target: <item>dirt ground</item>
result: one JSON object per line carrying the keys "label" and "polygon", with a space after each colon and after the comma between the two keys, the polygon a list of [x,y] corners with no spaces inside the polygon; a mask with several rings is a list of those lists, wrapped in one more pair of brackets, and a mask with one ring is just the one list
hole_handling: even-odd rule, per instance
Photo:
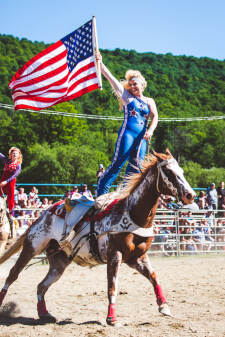
{"label": "dirt ground", "polygon": [[[220,256],[191,257],[179,257],[151,258],[152,264],[160,280],[172,312],[173,317],[163,317],[158,311],[152,286],[143,276],[123,264],[120,271],[119,290],[117,301],[117,315],[122,327],[108,327],[105,321],[107,310],[107,298],[106,265],[102,265],[92,269],[80,267],[74,264],[70,265],[61,279],[50,288],[46,296],[46,301],[49,312],[57,318],[57,323],[41,324],[37,317],[36,304],[36,286],[44,277],[47,272],[48,266],[39,264],[31,267],[21,273],[19,279],[13,284],[9,290],[0,315],[0,337],[39,336],[58,336],[62,337],[73,336],[101,337],[106,336],[143,337],[147,336],[162,337],[192,337],[221,337],[225,336],[225,256]],[[0,281],[2,286],[13,260],[11,260],[0,266]]]}

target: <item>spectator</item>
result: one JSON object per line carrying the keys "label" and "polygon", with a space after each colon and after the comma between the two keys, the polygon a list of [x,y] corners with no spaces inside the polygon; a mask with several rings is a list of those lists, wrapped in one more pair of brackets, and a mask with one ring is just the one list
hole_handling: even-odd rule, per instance
{"label": "spectator", "polygon": [[193,234],[193,239],[196,245],[198,251],[202,251],[204,249],[205,239],[205,233],[203,228],[204,226],[204,221],[201,220],[198,228],[194,227],[193,226],[192,236]]}
{"label": "spectator", "polygon": [[181,249],[185,251],[186,250],[191,252],[191,254],[195,254],[194,253],[197,249],[197,248],[192,236],[192,232],[191,227],[188,226],[187,225],[181,233],[180,239],[181,245]]}
{"label": "spectator", "polygon": [[27,203],[28,198],[26,193],[24,192],[24,188],[20,187],[19,189],[18,198],[18,204],[21,208],[25,208]]}
{"label": "spectator", "polygon": [[83,184],[82,187],[80,194],[83,195],[85,195],[87,198],[94,199],[90,190],[87,189],[87,185],[85,184]]}
{"label": "spectator", "polygon": [[30,193],[29,194],[28,198],[31,202],[33,201],[37,201],[39,199],[38,195],[38,191],[36,187],[34,186],[33,186]]}
{"label": "spectator", "polygon": [[[207,250],[210,250],[212,245],[214,241],[214,238],[212,236],[213,231],[208,222],[209,221],[203,220],[204,222],[203,231],[204,229],[206,243],[205,246]],[[215,228],[214,229],[215,231]]]}
{"label": "spectator", "polygon": [[207,192],[207,200],[208,204],[211,208],[215,210],[216,208],[217,210],[217,203],[218,199],[217,195],[217,191],[215,187],[215,183],[211,183],[210,187]]}
{"label": "spectator", "polygon": [[205,192],[204,191],[200,191],[199,195],[197,199],[197,204],[200,210],[201,209],[205,209],[207,205],[206,196]]}
{"label": "spectator", "polygon": [[99,164],[99,169],[98,169],[96,174],[97,178],[97,185],[98,183],[98,182],[101,176],[102,176],[105,171],[104,166],[101,164]]}
{"label": "spectator", "polygon": [[40,214],[39,210],[35,210],[34,213],[34,218],[38,218],[40,215]]}
{"label": "spectator", "polygon": [[45,209],[49,207],[48,200],[48,198],[44,197],[46,198],[43,198],[42,204],[40,205],[40,209],[41,208]]}
{"label": "spectator", "polygon": [[79,187],[75,186],[74,185],[73,190],[67,190],[64,195],[63,198],[63,200],[67,198],[72,199],[78,198],[81,193],[79,193],[78,188]]}
{"label": "spectator", "polygon": [[78,188],[79,187],[75,186],[74,185],[73,190],[70,191],[70,198],[72,199],[76,198],[75,199],[80,196],[78,195],[80,194],[78,190]]}
{"label": "spectator", "polygon": [[163,227],[161,230],[160,225],[160,221],[156,221],[153,228],[154,234],[154,239],[152,247],[152,250],[158,251],[162,251],[164,256],[168,256],[170,255],[166,252],[165,251],[165,244],[168,238],[168,235],[165,235],[164,232]]}
{"label": "spectator", "polygon": [[161,209],[166,209],[166,204],[164,200],[164,196],[162,194],[159,198],[158,203],[158,208]]}
{"label": "spectator", "polygon": [[223,181],[219,184],[221,185],[217,188],[218,200],[218,209],[221,209],[223,199],[225,196],[225,192],[224,183]]}
{"label": "spectator", "polygon": [[221,210],[223,210],[223,211],[220,215],[221,217],[225,217],[225,197],[222,198],[221,206]]}
{"label": "spectator", "polygon": [[18,237],[22,235],[28,228],[28,225],[25,223],[24,222],[22,219],[18,219],[18,227],[16,231],[16,236]]}
{"label": "spectator", "polygon": [[220,218],[217,222],[216,235],[217,233],[216,237],[216,241],[221,243],[221,246],[219,246],[219,249],[224,249],[225,247],[225,224]]}

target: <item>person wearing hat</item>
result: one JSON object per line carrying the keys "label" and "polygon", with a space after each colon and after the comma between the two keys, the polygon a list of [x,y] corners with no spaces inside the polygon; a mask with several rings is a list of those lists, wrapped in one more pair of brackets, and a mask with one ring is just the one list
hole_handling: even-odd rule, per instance
{"label": "person wearing hat", "polygon": [[96,174],[97,178],[97,184],[98,184],[100,177],[104,174],[105,170],[103,165],[101,164],[99,164],[99,169],[98,169]]}
{"label": "person wearing hat", "polygon": [[215,183],[211,183],[210,186],[210,187],[207,192],[207,199],[208,205],[212,207],[213,210],[217,209],[217,205],[218,201],[217,191],[215,187]]}
{"label": "person wearing hat", "polygon": [[80,193],[80,194],[85,196],[90,199],[94,199],[90,190],[89,191],[86,184],[84,184],[82,185],[82,189]]}

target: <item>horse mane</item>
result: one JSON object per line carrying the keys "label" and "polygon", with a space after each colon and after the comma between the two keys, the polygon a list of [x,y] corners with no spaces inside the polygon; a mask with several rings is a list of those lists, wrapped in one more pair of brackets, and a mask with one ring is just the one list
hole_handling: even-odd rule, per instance
{"label": "horse mane", "polygon": [[131,174],[130,176],[126,178],[126,184],[125,188],[122,188],[120,192],[119,191],[120,195],[118,198],[120,199],[124,199],[128,197],[137,187],[145,177],[150,169],[154,166],[156,165],[159,160],[160,159],[165,160],[171,157],[173,157],[167,148],[166,153],[167,154],[159,153],[155,152],[154,150],[152,155],[146,157],[146,158],[142,163],[142,167],[141,172]]}

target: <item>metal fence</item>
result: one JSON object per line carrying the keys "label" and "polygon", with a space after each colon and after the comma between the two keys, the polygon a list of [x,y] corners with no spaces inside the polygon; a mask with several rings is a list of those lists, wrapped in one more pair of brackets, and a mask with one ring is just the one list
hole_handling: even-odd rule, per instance
{"label": "metal fence", "polygon": [[[225,253],[225,210],[208,210],[190,211],[186,209],[173,210],[159,209],[158,210],[154,219],[154,236],[150,251],[149,250],[150,255],[162,256],[176,256],[192,254],[191,255],[206,253]],[[16,219],[26,223],[26,221],[30,223],[37,218],[32,212],[39,211],[40,213],[45,209],[41,208],[35,208],[31,209],[23,208],[14,211],[32,211],[31,215],[20,216]],[[17,221],[17,226],[22,224]],[[17,232],[21,234],[21,229]]]}
{"label": "metal fence", "polygon": [[181,209],[174,211],[166,210],[158,210],[154,220],[154,238],[151,246],[150,253],[152,255],[176,256],[185,255],[193,255],[205,253],[225,253],[225,211],[219,210],[200,210],[189,213],[188,209]]}

